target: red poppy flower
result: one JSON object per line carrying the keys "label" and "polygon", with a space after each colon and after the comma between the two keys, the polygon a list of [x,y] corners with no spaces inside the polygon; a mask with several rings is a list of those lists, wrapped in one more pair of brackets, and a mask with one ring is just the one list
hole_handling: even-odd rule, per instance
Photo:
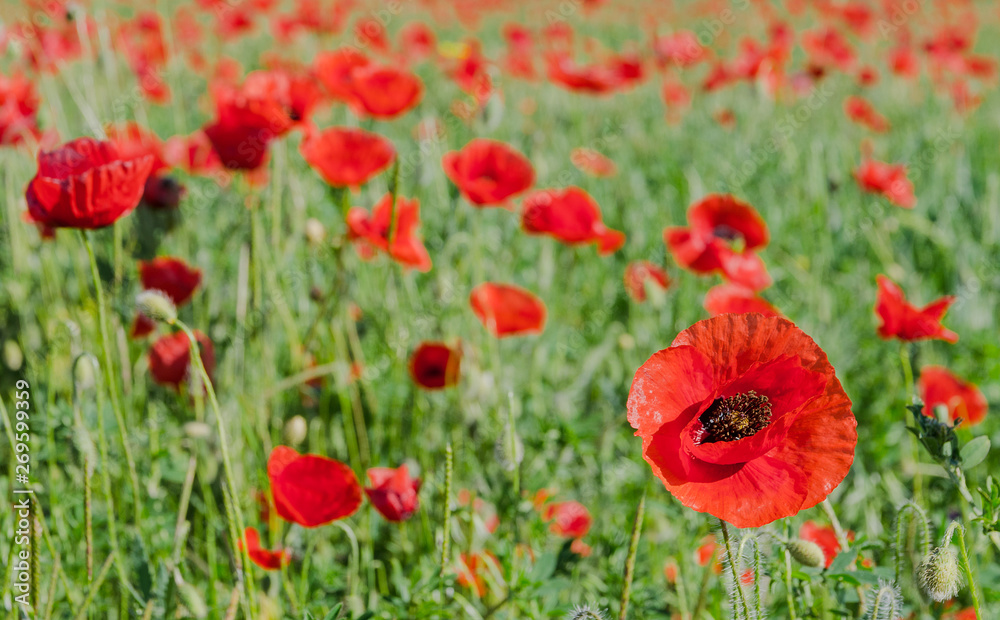
{"label": "red poppy flower", "polygon": [[351,103],[359,114],[364,114],[382,120],[395,118],[407,112],[418,104],[423,94],[423,85],[419,78],[413,74],[394,67],[367,64],[351,70],[350,85]]}
{"label": "red poppy flower", "polygon": [[436,47],[436,37],[432,29],[422,22],[412,22],[401,28],[398,35],[401,48],[406,59],[411,62],[417,62],[433,54]]}
{"label": "red poppy flower", "polygon": [[441,342],[422,342],[416,349],[410,358],[409,369],[412,380],[419,386],[425,389],[440,389],[453,386],[458,383],[461,358],[461,351]]}
{"label": "red poppy flower", "polygon": [[[149,368],[154,381],[159,384],[172,387],[176,390],[188,379],[190,367],[190,342],[185,332],[176,332],[160,338],[153,344],[149,352]],[[214,349],[211,341],[205,334],[196,330],[194,334],[199,346],[201,358],[210,379],[214,370]]]}
{"label": "red poppy flower", "polygon": [[577,64],[568,54],[560,53],[551,53],[546,56],[548,70],[547,74],[550,81],[573,91],[591,94],[605,94],[613,91],[622,84],[622,77],[616,67],[597,64],[582,66]]}
{"label": "red poppy flower", "polygon": [[291,447],[277,446],[272,451],[268,461],[267,470],[277,514],[285,520],[310,528],[320,526],[352,515],[362,504],[362,490],[355,474],[346,464],[336,460],[313,454],[301,455]]}
{"label": "red poppy flower", "polygon": [[719,546],[714,535],[708,535],[702,538],[701,544],[696,550],[694,555],[697,564],[704,567],[716,560],[713,564],[713,571],[717,574],[721,573],[721,566],[717,559],[717,554]]}
{"label": "red poppy flower", "polygon": [[[256,528],[251,527],[247,527],[244,532],[244,536],[247,553],[249,557],[256,565],[265,570],[279,570],[283,565],[287,565],[291,560],[291,552],[286,549],[279,551],[268,550],[261,547],[259,533]],[[239,545],[241,550],[245,547],[242,539]]]}
{"label": "red poppy flower", "polygon": [[615,252],[625,244],[625,235],[619,231],[607,228],[603,222],[599,206],[588,193],[577,187],[571,187],[563,190],[539,190],[526,197],[523,203],[522,226],[525,231],[534,234],[546,234],[566,244],[573,245],[588,243],[597,243],[599,254],[610,254]]}
{"label": "red poppy flower", "polygon": [[208,137],[204,132],[199,130],[187,136],[175,136],[168,139],[163,148],[163,159],[172,167],[179,168],[193,175],[199,175],[206,174],[221,168],[222,164]]}
{"label": "red poppy flower", "polygon": [[592,552],[592,548],[581,539],[577,538],[572,541],[570,545],[570,551],[583,557],[589,557]]}
{"label": "red poppy flower", "polygon": [[480,598],[485,596],[487,589],[486,574],[500,574],[500,564],[496,556],[486,550],[476,553],[461,553],[457,573],[457,581],[459,585],[473,589]]}
{"label": "red poppy flower", "polygon": [[0,145],[19,144],[26,136],[37,136],[39,132],[36,116],[39,106],[39,100],[33,82],[20,75],[8,76],[0,75]]}
{"label": "red poppy flower", "polygon": [[[729,195],[712,194],[695,204],[688,210],[689,227],[669,227],[664,232],[664,240],[678,264],[696,273],[703,274],[720,272],[729,280],[755,290],[761,290],[770,285],[771,281],[762,260],[755,254],[755,250],[765,247],[769,241],[769,233],[765,222],[753,207]],[[731,244],[736,241],[742,242],[742,250],[737,250]]]}
{"label": "red poppy flower", "polygon": [[300,152],[305,160],[332,186],[358,188],[389,166],[396,156],[396,151],[392,143],[382,136],[359,129],[343,127],[331,127],[320,132],[307,134],[300,146]]}
{"label": "red poppy flower", "polygon": [[658,65],[662,67],[672,64],[682,67],[686,67],[694,65],[708,57],[707,49],[699,43],[697,35],[689,30],[680,30],[671,35],[664,35],[656,38],[653,43],[653,49]]}
{"label": "red poppy flower", "polygon": [[811,63],[820,67],[833,67],[845,72],[849,70],[854,62],[855,58],[854,52],[846,38],[832,27],[825,27],[819,30],[804,33],[802,39],[802,45],[810,57]]}
{"label": "red poppy flower", "polygon": [[643,455],[657,477],[681,503],[697,511],[709,513],[740,528],[762,526],[818,504],[844,479],[852,464],[857,441],[856,422],[848,399],[823,351],[806,334],[785,318],[729,314],[699,322],[680,333],[669,348],[657,352],[636,373],[627,402],[628,420],[643,440]]}
{"label": "red poppy flower", "polygon": [[410,477],[407,465],[403,464],[398,469],[386,468],[373,468],[366,471],[371,486],[364,489],[371,503],[383,517],[392,522],[399,522],[407,520],[415,513],[419,506],[418,494],[421,484],[421,480]]}
{"label": "red poppy flower", "polygon": [[313,72],[323,85],[332,98],[350,104],[354,98],[352,86],[352,73],[355,68],[367,66],[371,61],[364,54],[351,47],[345,47],[329,52],[320,52],[316,57],[313,64]]}
{"label": "red poppy flower", "polygon": [[872,104],[862,97],[853,95],[846,98],[844,102],[844,108],[845,112],[851,120],[866,127],[872,131],[878,133],[883,133],[889,130],[889,124],[885,117],[878,113],[872,105]]}
{"label": "red poppy flower", "polygon": [[665,270],[648,261],[633,261],[627,265],[624,275],[624,283],[626,291],[633,300],[640,303],[645,302],[647,298],[647,285],[656,286],[664,291],[670,286],[670,279]]}
{"label": "red poppy flower", "polygon": [[549,504],[545,508],[543,515],[544,520],[551,521],[550,530],[558,536],[569,538],[582,538],[588,533],[592,523],[592,518],[587,508],[577,501],[567,501]]}
{"label": "red poppy flower", "polygon": [[474,313],[483,325],[497,338],[542,332],[546,317],[546,309],[544,303],[530,292],[517,286],[487,282],[475,287],[470,296],[470,304]]}
{"label": "red poppy flower", "polygon": [[610,177],[615,175],[617,171],[617,167],[613,161],[599,152],[589,148],[581,147],[573,150],[570,157],[572,164],[586,174],[597,177]]}
{"label": "red poppy flower", "polygon": [[38,155],[38,171],[27,187],[26,196],[29,217],[34,222],[49,228],[97,229],[110,225],[133,210],[138,204],[154,162],[153,156],[148,154],[132,158],[122,157],[113,143],[84,137],[72,141],[52,151],[41,151]]}
{"label": "red poppy flower", "polygon": [[894,165],[874,160],[866,160],[854,173],[856,181],[861,189],[867,192],[881,194],[892,203],[903,208],[912,209],[916,203],[913,186],[907,177],[905,164]]}
{"label": "red poppy flower", "polygon": [[[159,290],[166,294],[173,302],[175,306],[181,306],[189,301],[200,284],[202,275],[200,270],[190,267],[180,259],[171,257],[158,257],[149,262],[140,261],[139,266],[140,279],[144,290]],[[133,338],[144,336],[152,332],[156,324],[150,319],[139,313],[134,321],[131,334]]]}
{"label": "red poppy flower", "polygon": [[[394,206],[392,194],[388,193],[375,206],[371,214],[361,207],[352,207],[347,213],[348,234],[349,238],[361,242],[358,247],[359,253],[365,258],[370,258],[376,249],[385,252],[402,265],[426,272],[431,269],[432,263],[425,247],[416,232],[420,222],[419,210],[420,206],[418,199],[408,199],[397,195]],[[395,218],[395,230],[393,230],[393,218]]]}
{"label": "red poppy flower", "polygon": [[295,122],[290,116],[289,83],[282,75],[268,72],[249,75],[241,89],[221,82],[215,84],[212,89],[216,105],[216,118],[203,129],[224,167],[236,170],[253,170],[259,168],[266,160],[270,142],[290,130]]}
{"label": "red poppy flower", "polygon": [[530,188],[534,181],[534,171],[529,161],[520,153],[504,143],[490,139],[476,138],[471,141],[460,151],[452,151],[445,154],[442,159],[442,165],[445,173],[471,203],[478,206],[507,206],[508,199]]}
{"label": "red poppy flower", "polygon": [[912,78],[918,76],[920,71],[918,58],[912,48],[903,45],[895,48],[889,52],[888,59],[888,63],[894,74],[903,77]]}
{"label": "red poppy flower", "polygon": [[961,419],[964,426],[980,424],[986,416],[988,405],[983,393],[974,385],[964,381],[942,366],[926,366],[921,369],[918,387],[921,398],[924,402],[923,414],[929,417],[936,417],[934,409],[941,404],[947,408],[951,422]]}
{"label": "red poppy flower", "polygon": [[952,343],[957,342],[958,335],[942,326],[940,322],[950,306],[956,300],[954,296],[941,297],[920,310],[909,303],[900,287],[883,275],[877,275],[878,292],[875,307],[875,311],[881,320],[878,330],[878,335],[884,339],[895,337],[905,341],[911,341],[927,339],[940,339]]}
{"label": "red poppy flower", "polygon": [[712,317],[730,313],[735,314],[757,313],[766,316],[781,316],[780,312],[764,299],[758,296],[754,291],[740,285],[731,283],[726,283],[712,287],[707,293],[703,305]]}
{"label": "red poppy flower", "polygon": [[799,538],[812,542],[819,546],[823,552],[826,569],[830,566],[836,556],[840,551],[841,547],[833,528],[829,526],[819,526],[810,520],[802,524],[799,533]]}

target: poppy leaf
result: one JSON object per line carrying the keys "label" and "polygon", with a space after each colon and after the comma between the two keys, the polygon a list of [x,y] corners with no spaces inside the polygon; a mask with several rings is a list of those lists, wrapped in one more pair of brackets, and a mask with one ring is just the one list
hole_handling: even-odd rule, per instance
{"label": "poppy leaf", "polygon": [[961,463],[963,468],[968,470],[978,465],[985,459],[989,452],[991,446],[989,438],[985,436],[980,436],[975,438],[962,447],[960,454]]}

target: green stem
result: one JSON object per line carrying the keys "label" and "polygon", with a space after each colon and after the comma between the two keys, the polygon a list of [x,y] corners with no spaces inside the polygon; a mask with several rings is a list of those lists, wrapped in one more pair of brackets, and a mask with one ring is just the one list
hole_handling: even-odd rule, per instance
{"label": "green stem", "polygon": [[452,508],[451,502],[453,475],[453,450],[450,442],[447,442],[445,450],[445,480],[444,499],[445,509],[440,563],[441,567],[440,574],[443,575],[449,563],[449,553],[451,526]]}
{"label": "green stem", "polygon": [[976,618],[984,618],[981,609],[977,589],[968,554],[965,538],[965,528],[959,522],[954,522],[951,527],[957,529],[959,546],[963,567],[970,591]]}
{"label": "green stem", "polygon": [[749,619],[749,608],[744,595],[737,571],[737,563],[733,556],[728,527],[725,521],[720,519],[720,523],[726,550],[727,560],[733,581],[733,586],[736,591],[738,599],[743,610],[743,617]]}
{"label": "green stem", "polygon": [[642,526],[646,497],[646,491],[644,489],[638,505],[633,527],[629,548],[629,552],[626,560],[625,569],[624,584],[621,597],[619,620],[626,620],[628,608],[630,598],[631,587],[634,577],[634,573],[635,563]]}
{"label": "green stem", "polygon": [[786,602],[787,601],[789,620],[797,620],[794,602],[792,572],[791,556],[786,546],[784,550],[785,568]]}
{"label": "green stem", "polygon": [[909,502],[900,508],[897,514],[895,530],[895,582],[900,584],[900,569],[902,562],[902,553],[904,544],[903,537],[903,526],[909,516],[910,521],[915,521],[919,527],[922,535],[922,544],[920,549],[921,557],[926,556],[929,551],[931,541],[929,527],[926,515],[922,508],[915,503]]}

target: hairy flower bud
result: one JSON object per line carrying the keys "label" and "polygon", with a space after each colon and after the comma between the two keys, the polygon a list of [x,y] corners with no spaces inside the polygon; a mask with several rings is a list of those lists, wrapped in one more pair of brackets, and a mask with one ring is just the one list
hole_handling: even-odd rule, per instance
{"label": "hairy flower bud", "polygon": [[962,587],[962,577],[956,551],[951,546],[942,546],[934,549],[923,559],[918,568],[918,580],[923,591],[934,601],[942,602],[954,598]]}
{"label": "hairy flower bud", "polygon": [[176,307],[171,299],[163,292],[159,290],[151,289],[140,292],[136,297],[136,307],[140,313],[152,320],[165,322],[172,325],[177,318],[177,312]]}
{"label": "hairy flower bud", "polygon": [[812,541],[797,539],[787,544],[787,548],[792,557],[805,566],[816,568],[822,568],[825,564],[825,559],[823,551],[821,547]]}

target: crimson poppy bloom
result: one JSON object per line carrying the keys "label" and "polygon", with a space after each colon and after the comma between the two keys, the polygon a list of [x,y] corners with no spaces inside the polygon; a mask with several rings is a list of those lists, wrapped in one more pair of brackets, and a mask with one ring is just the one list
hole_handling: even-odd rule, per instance
{"label": "crimson poppy bloom", "polygon": [[145,184],[142,201],[147,206],[155,209],[176,208],[186,188],[164,173],[169,166],[164,159],[164,144],[155,134],[133,122],[108,127],[106,131],[109,140],[115,143],[120,156],[126,159],[134,159],[148,154],[153,156],[153,165]]}
{"label": "crimson poppy bloom", "polygon": [[569,538],[581,538],[588,533],[592,523],[592,518],[586,507],[577,501],[554,502],[546,506],[543,515],[544,520],[551,521],[550,531],[558,536]]}
{"label": "crimson poppy bloom", "polygon": [[714,535],[708,535],[702,538],[701,543],[695,551],[694,556],[696,563],[700,566],[705,567],[712,563],[712,569],[715,574],[721,574],[722,565],[718,560],[718,553],[719,545]]}
{"label": "crimson poppy bloom", "polygon": [[442,159],[442,165],[445,173],[467,199],[476,206],[507,206],[507,200],[529,188],[534,184],[534,171],[529,160],[520,153],[504,143],[490,139],[476,138],[471,141],[460,151],[452,151],[445,154]]}
{"label": "crimson poppy bloom", "polygon": [[570,158],[573,165],[583,172],[591,176],[600,177],[609,177],[614,176],[617,172],[617,168],[614,162],[606,156],[595,150],[584,147],[579,147],[572,151]]}
{"label": "crimson poppy bloom", "polygon": [[566,244],[573,245],[588,243],[596,243],[600,254],[612,254],[625,244],[625,236],[622,232],[607,228],[603,222],[599,206],[588,193],[577,187],[570,187],[563,190],[546,189],[537,191],[524,198],[522,217],[522,228],[527,232],[533,234],[546,234]]}
{"label": "crimson poppy bloom", "polygon": [[371,214],[361,207],[352,207],[347,214],[348,235],[350,239],[359,241],[358,250],[363,258],[371,258],[376,250],[388,253],[391,257],[402,265],[426,272],[430,270],[432,265],[430,257],[416,231],[420,223],[419,208],[419,200],[397,196],[394,201],[391,193],[387,193],[375,206]]}
{"label": "crimson poppy bloom", "polygon": [[284,519],[308,528],[317,527],[350,516],[359,508],[362,502],[362,490],[355,474],[345,463],[319,455],[309,454],[302,455],[290,447],[277,446],[272,451],[267,464],[267,471],[277,514]]}
{"label": "crimson poppy bloom", "polygon": [[249,557],[256,565],[265,570],[279,570],[283,565],[287,565],[291,560],[291,552],[286,549],[279,551],[274,551],[262,548],[260,544],[260,538],[258,530],[252,527],[246,527],[244,534],[244,540],[239,541],[240,550],[244,548],[244,544]]}
{"label": "crimson poppy bloom", "polygon": [[290,130],[296,122],[290,117],[289,86],[288,81],[276,74],[256,75],[250,74],[241,89],[225,83],[216,83],[212,89],[216,105],[216,118],[202,129],[208,138],[225,168],[236,170],[256,170],[266,161],[270,142]]}
{"label": "crimson poppy bloom", "polygon": [[845,112],[851,120],[866,127],[872,131],[878,133],[883,133],[889,130],[889,124],[885,117],[878,113],[869,101],[859,96],[852,95],[846,98],[844,102],[844,108]]}
{"label": "crimson poppy bloom", "polygon": [[955,296],[947,296],[940,298],[920,309],[908,302],[901,288],[884,275],[877,275],[878,292],[874,310],[881,320],[878,330],[878,335],[884,339],[895,337],[905,341],[911,341],[927,339],[938,339],[953,343],[959,339],[957,334],[945,328],[940,322],[950,306],[955,300]]}
{"label": "crimson poppy bloom", "polygon": [[380,514],[390,522],[399,522],[407,520],[415,513],[419,505],[418,495],[422,480],[410,477],[407,465],[403,464],[398,469],[386,468],[373,468],[368,470],[367,474],[370,486],[364,489],[371,503]]}
{"label": "crimson poppy bloom", "polygon": [[349,90],[351,97],[350,102],[358,113],[382,120],[391,119],[404,114],[418,104],[423,94],[423,83],[416,75],[391,66],[384,66],[372,64],[366,64],[351,70]]}
{"label": "crimson poppy bloom", "polygon": [[633,300],[640,303],[645,302],[647,298],[647,286],[652,285],[666,291],[670,284],[670,279],[665,270],[649,261],[633,261],[627,265],[624,274],[624,284],[626,291]]}
{"label": "crimson poppy bloom", "polygon": [[820,526],[810,520],[802,524],[799,533],[799,538],[814,543],[820,547],[824,555],[825,567],[829,568],[837,554],[841,551],[841,547],[834,530],[831,526]]}
{"label": "crimson poppy bloom", "polygon": [[725,283],[712,287],[706,294],[703,305],[712,317],[730,313],[735,314],[757,313],[766,316],[781,316],[780,312],[767,301],[759,296],[752,290],[737,284]]}
{"label": "crimson poppy bloom", "polygon": [[929,417],[936,417],[934,409],[941,404],[947,408],[951,422],[955,423],[958,419],[962,420],[961,424],[966,426],[979,424],[986,416],[988,405],[983,393],[973,384],[964,381],[942,366],[926,366],[921,369],[918,385],[919,392],[924,404],[923,414]]}
{"label": "crimson poppy bloom", "polygon": [[843,480],[851,466],[857,441],[856,424],[849,401],[824,353],[811,338],[786,319],[755,314],[728,314],[695,323],[676,337],[670,347],[654,354],[636,373],[627,402],[628,420],[643,440],[643,456],[668,491],[683,504],[699,512],[707,512],[740,528],[762,526],[818,504]]}
{"label": "crimson poppy bloom", "polygon": [[[190,370],[190,341],[184,332],[178,332],[160,337],[152,346],[148,355],[150,372],[155,382],[161,385],[169,386],[176,390],[188,379]],[[214,350],[211,340],[202,332],[195,330],[194,334],[199,346],[199,350],[202,361],[210,378],[213,374],[215,361]]]}
{"label": "crimson poppy bloom", "polygon": [[470,295],[470,304],[474,313],[483,325],[497,338],[509,336],[539,333],[543,330],[546,317],[546,308],[543,302],[530,292],[517,286],[487,282],[476,287]]}
{"label": "crimson poppy bloom", "polygon": [[154,157],[148,154],[130,158],[122,157],[113,143],[84,137],[72,141],[52,151],[41,151],[38,155],[38,171],[27,187],[26,196],[29,217],[33,222],[48,228],[96,229],[108,226],[134,209],[141,199],[147,178],[154,164]]}
{"label": "crimson poppy bloom", "polygon": [[835,29],[831,27],[825,27],[818,30],[806,32],[802,37],[802,45],[809,56],[811,63],[819,67],[833,67],[843,72],[849,71],[855,60],[855,54],[846,38]]}
{"label": "crimson poppy bloom", "polygon": [[892,203],[902,208],[911,209],[916,205],[916,199],[912,183],[907,177],[906,166],[902,164],[895,165],[873,160],[866,160],[854,173],[856,181],[860,188],[867,192],[881,194]]}
{"label": "crimson poppy bloom", "polygon": [[200,175],[209,173],[220,169],[222,164],[208,137],[204,132],[199,130],[187,136],[173,136],[164,143],[163,150],[163,159],[172,167],[179,168],[193,175]]}
{"label": "crimson poppy bloom", "polygon": [[334,99],[350,104],[354,99],[352,87],[352,73],[355,68],[367,66],[370,62],[369,58],[359,51],[351,47],[344,47],[337,50],[317,54],[313,63],[313,72],[326,89],[328,94]]}
{"label": "crimson poppy bloom", "polygon": [[300,146],[300,152],[305,160],[332,186],[358,188],[390,165],[396,156],[395,148],[389,140],[377,134],[360,129],[341,127],[332,127],[319,132],[307,134]]}
{"label": "crimson poppy bloom", "polygon": [[[182,306],[190,300],[201,281],[202,275],[200,270],[190,267],[180,259],[171,257],[158,257],[149,262],[140,261],[139,266],[140,279],[144,290],[158,290],[166,294],[177,307]],[[133,338],[144,336],[152,332],[155,327],[155,323],[141,313],[137,313],[131,332]]]}
{"label": "crimson poppy bloom", "polygon": [[409,364],[409,369],[412,380],[421,388],[434,390],[453,386],[458,383],[461,358],[461,351],[457,348],[453,348],[442,342],[422,342],[412,354]]}
{"label": "crimson poppy bloom", "polygon": [[[664,239],[672,255],[681,266],[699,274],[721,272],[726,279],[757,291],[769,286],[771,281],[762,260],[756,255],[755,250],[765,248],[769,241],[769,232],[763,219],[754,208],[730,195],[712,194],[691,206],[687,215],[689,227],[668,227],[664,232]],[[733,242],[741,242],[742,249],[736,249]]]}

